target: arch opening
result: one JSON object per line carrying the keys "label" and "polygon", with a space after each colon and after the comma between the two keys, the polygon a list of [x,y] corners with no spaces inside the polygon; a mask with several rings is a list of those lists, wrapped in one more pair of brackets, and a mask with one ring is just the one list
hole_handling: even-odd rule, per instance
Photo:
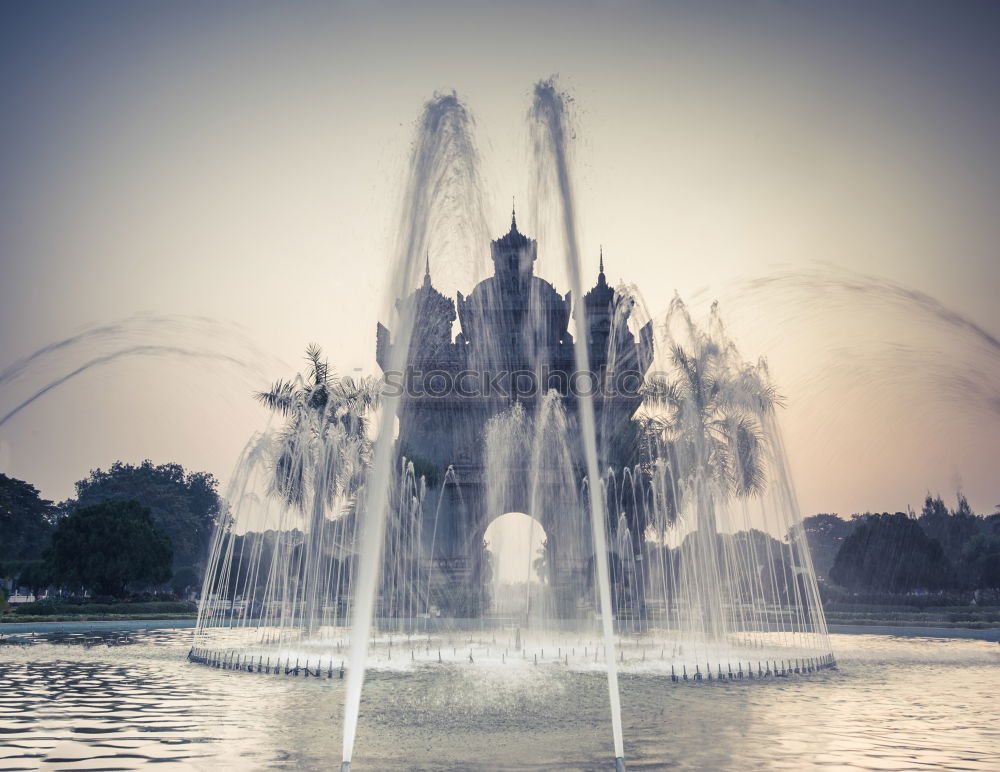
{"label": "arch opening", "polygon": [[518,619],[537,618],[545,615],[548,608],[550,573],[548,554],[548,536],[538,520],[524,513],[510,512],[493,519],[484,534],[484,544],[489,571],[491,615]]}

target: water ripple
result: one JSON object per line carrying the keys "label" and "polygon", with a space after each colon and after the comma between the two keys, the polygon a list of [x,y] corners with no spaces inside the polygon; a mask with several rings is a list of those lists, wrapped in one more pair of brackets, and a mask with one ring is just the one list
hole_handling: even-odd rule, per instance
{"label": "water ripple", "polygon": [[[632,674],[622,677],[623,718],[629,770],[798,770],[804,768],[850,770],[1000,770],[1000,731],[994,718],[1000,647],[983,641],[834,635],[841,670],[785,680],[671,684],[670,680]],[[184,769],[327,769],[339,758],[343,695],[341,680],[279,678],[216,670],[185,662],[189,632],[136,634],[129,645],[86,647],[59,639],[0,649],[0,769],[133,770],[153,764]],[[360,770],[607,770],[610,753],[610,722],[605,683],[600,674],[534,670],[512,677],[501,669],[444,667],[372,674],[365,687],[354,765]]]}

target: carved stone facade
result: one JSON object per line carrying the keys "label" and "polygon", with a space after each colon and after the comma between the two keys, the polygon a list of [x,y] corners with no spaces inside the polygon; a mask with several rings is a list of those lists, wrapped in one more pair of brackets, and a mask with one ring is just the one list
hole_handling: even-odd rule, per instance
{"label": "carved stone facade", "polygon": [[[598,387],[594,399],[599,448],[608,448],[610,439],[628,422],[641,403],[640,383],[652,360],[652,329],[648,323],[635,334],[629,329],[630,299],[617,293],[606,281],[602,254],[597,284],[582,298],[590,366],[587,373],[578,371],[573,336],[568,330],[574,303],[570,294],[560,295],[552,284],[534,275],[538,243],[519,232],[514,216],[508,233],[490,243],[495,273],[478,284],[467,296],[457,293],[457,304],[433,287],[428,264],[421,287],[396,303],[401,319],[413,320],[405,371],[405,393],[400,403],[398,449],[428,481],[421,552],[433,567],[432,578],[441,598],[454,596],[456,590],[482,587],[483,537],[491,521],[508,512],[523,512],[536,518],[547,532],[550,582],[563,588],[560,614],[573,614],[577,596],[585,595],[589,580],[587,560],[560,558],[559,544],[568,529],[579,533],[588,513],[554,506],[543,512],[532,512],[526,485],[507,486],[503,501],[488,503],[485,437],[489,420],[520,404],[529,417],[536,413],[546,392],[556,391],[572,434],[577,432],[578,389]],[[386,372],[394,358],[391,332],[380,323],[377,330],[377,362]],[[583,442],[570,435],[573,473],[578,481],[584,476]],[[511,475],[529,474],[526,467],[509,469]],[[451,337],[456,316],[461,329]]]}

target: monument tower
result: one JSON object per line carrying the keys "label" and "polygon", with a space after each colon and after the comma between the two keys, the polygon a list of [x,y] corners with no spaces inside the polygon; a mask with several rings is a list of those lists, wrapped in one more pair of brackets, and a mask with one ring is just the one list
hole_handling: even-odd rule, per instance
{"label": "monument tower", "polygon": [[[487,497],[487,465],[485,441],[490,420],[519,405],[526,416],[536,415],[546,394],[557,397],[569,426],[577,427],[577,399],[581,388],[593,390],[599,449],[628,422],[641,403],[640,384],[652,360],[652,330],[649,322],[635,335],[627,326],[632,301],[607,284],[602,252],[597,283],[582,299],[583,323],[590,356],[590,372],[578,373],[569,323],[575,307],[570,293],[561,296],[552,284],[533,273],[538,256],[537,242],[520,232],[513,212],[509,232],[490,243],[494,272],[465,296],[457,292],[457,303],[433,287],[428,257],[422,284],[409,296],[396,300],[401,319],[413,319],[406,371],[394,377],[406,387],[399,411],[398,455],[409,460],[428,485],[426,500],[435,502],[422,517],[437,519],[423,524],[421,554],[431,563],[432,589],[443,601],[463,597],[462,608],[446,610],[458,616],[481,612],[480,603],[468,589],[483,586],[483,537],[492,520],[508,512],[524,512],[539,521],[548,536],[550,583],[564,588],[559,614],[574,615],[577,597],[586,594],[588,566],[559,551],[565,532],[587,522],[585,509],[556,506],[532,513],[526,485],[507,486],[499,501]],[[379,322],[377,329],[377,361],[384,371],[389,367],[392,333]],[[581,440],[571,436],[573,473],[578,481],[585,476]],[[508,472],[516,477],[521,471],[514,460]],[[452,337],[456,317],[461,329]]]}

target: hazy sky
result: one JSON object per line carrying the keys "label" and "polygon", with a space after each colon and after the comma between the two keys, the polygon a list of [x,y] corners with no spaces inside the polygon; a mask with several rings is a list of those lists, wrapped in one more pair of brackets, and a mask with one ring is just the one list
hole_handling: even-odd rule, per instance
{"label": "hazy sky", "polygon": [[[581,242],[593,275],[602,243],[610,278],[638,284],[651,313],[663,311],[676,290],[701,314],[716,297],[746,357],[766,356],[788,402],[782,420],[804,513],[916,507],[928,489],[951,497],[959,483],[980,513],[1000,503],[1000,343],[1000,259],[1000,50],[995,42],[1000,6],[992,2],[510,3],[5,2],[0,28],[0,418],[41,388],[93,363],[0,425],[0,471],[35,483],[48,498],[65,498],[89,469],[122,460],[174,461],[227,478],[241,446],[268,418],[249,393],[298,367],[304,345],[318,341],[341,372],[374,371],[374,336],[407,154],[421,105],[436,91],[455,89],[475,114],[497,235],[506,230],[511,195],[526,203],[521,229],[540,237],[529,217],[525,119],[532,83],[553,73],[574,96],[579,121],[576,163]],[[40,357],[16,375],[6,367],[54,341],[121,320],[89,338]],[[568,289],[542,239],[536,271]],[[469,290],[436,276],[444,290]]]}

